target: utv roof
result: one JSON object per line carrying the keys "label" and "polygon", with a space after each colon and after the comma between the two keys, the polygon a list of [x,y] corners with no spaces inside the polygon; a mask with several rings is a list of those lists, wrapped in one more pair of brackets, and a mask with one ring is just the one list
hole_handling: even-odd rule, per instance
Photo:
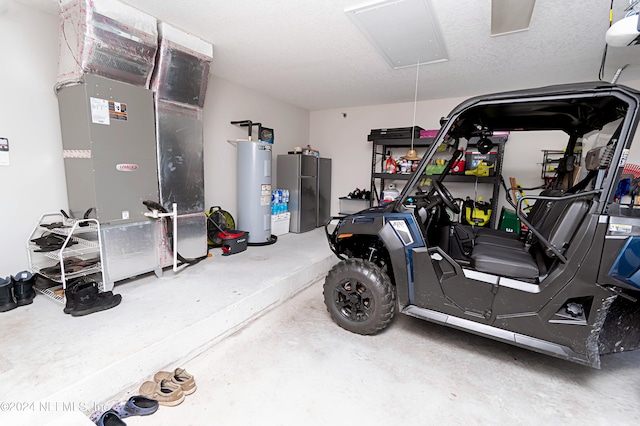
{"label": "utv roof", "polygon": [[592,131],[601,129],[604,125],[624,116],[630,108],[635,110],[640,103],[640,92],[625,86],[601,82],[587,82],[552,86],[484,95],[468,99],[459,105],[449,114],[448,118],[457,117],[455,123],[449,133],[455,136],[469,137],[488,131],[539,130],[559,130],[580,136]]}

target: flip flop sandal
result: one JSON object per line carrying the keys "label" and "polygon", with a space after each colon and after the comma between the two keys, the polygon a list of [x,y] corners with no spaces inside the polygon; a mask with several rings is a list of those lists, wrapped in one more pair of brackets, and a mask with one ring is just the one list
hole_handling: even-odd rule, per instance
{"label": "flip flop sandal", "polygon": [[61,222],[52,222],[54,223],[46,224],[40,224],[41,227],[46,228],[51,230],[54,229],[67,228],[69,227],[65,225]]}
{"label": "flip flop sandal", "polygon": [[66,264],[65,267],[65,274],[77,273],[87,268],[85,266],[72,264],[72,265],[67,266]]}
{"label": "flip flop sandal", "polygon": [[80,266],[87,267],[96,265],[99,261],[99,257],[96,257],[88,259],[83,259],[76,257],[69,257],[64,260],[64,263],[65,267],[70,266]]}
{"label": "flip flop sandal", "polygon": [[65,238],[59,235],[46,233],[40,237],[32,240],[31,241],[38,245],[43,246],[55,245],[64,243]]}
{"label": "flip flop sandal", "polygon": [[40,273],[51,276],[57,274],[61,274],[61,268],[59,263],[56,263],[58,264],[48,267],[42,268],[40,269]]}
{"label": "flip flop sandal", "polygon": [[[41,248],[33,251],[39,252],[43,252],[52,251],[62,248],[64,244],[66,238],[52,234],[35,239],[30,240]],[[66,246],[69,247],[78,243],[70,239]]]}

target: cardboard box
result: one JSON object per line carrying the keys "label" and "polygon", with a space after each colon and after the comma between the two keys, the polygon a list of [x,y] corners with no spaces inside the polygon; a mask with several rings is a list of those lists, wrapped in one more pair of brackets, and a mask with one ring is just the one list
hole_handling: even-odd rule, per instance
{"label": "cardboard box", "polygon": [[271,216],[271,234],[277,236],[283,235],[289,233],[290,224],[290,220],[291,212],[285,212]]}

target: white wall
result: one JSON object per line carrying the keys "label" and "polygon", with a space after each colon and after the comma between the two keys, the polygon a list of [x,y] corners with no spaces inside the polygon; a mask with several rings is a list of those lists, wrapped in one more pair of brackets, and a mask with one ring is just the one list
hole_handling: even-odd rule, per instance
{"label": "white wall", "polygon": [[[356,188],[369,190],[370,186],[372,143],[366,140],[371,129],[403,127],[411,126],[413,122],[414,102],[317,111],[311,111],[310,140],[312,147],[320,150],[322,156],[332,158],[332,215],[339,213],[339,197],[345,196]],[[439,129],[439,120],[464,99],[458,98],[441,100],[417,102],[416,125],[426,129]]]}
{"label": "white wall", "polygon": [[[285,154],[296,146],[307,146],[309,135],[309,111],[294,106],[250,90],[223,79],[210,77],[204,111],[205,202],[207,208],[217,205],[230,212],[237,221],[236,189],[236,148],[226,140],[247,139],[247,128],[230,125],[230,121],[249,120],[262,123],[265,127],[274,128],[274,142],[272,154],[272,187],[276,189],[277,154]],[[253,128],[254,141],[257,135],[257,128]]]}
{"label": "white wall", "polygon": [[0,68],[0,137],[8,137],[10,146],[10,166],[0,166],[0,254],[0,276],[13,275],[28,268],[26,242],[32,229],[42,213],[67,209],[66,192],[57,102],[53,89],[56,82],[58,39],[58,18],[9,0],[7,8],[0,12],[0,57],[2,61]]}

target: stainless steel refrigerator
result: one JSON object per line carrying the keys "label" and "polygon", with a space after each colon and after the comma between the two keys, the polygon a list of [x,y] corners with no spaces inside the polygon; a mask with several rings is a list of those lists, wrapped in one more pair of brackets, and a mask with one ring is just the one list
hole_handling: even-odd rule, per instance
{"label": "stainless steel refrigerator", "polygon": [[289,209],[291,213],[290,226],[290,232],[299,233],[305,232],[324,225],[330,218],[331,194],[331,159],[298,154],[291,155],[278,155],[277,160],[277,189],[289,189]]}

